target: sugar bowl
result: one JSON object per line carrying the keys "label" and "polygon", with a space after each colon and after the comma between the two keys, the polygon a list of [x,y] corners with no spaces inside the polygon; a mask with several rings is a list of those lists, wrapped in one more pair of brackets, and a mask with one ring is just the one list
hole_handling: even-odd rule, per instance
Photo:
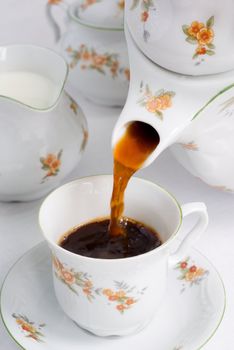
{"label": "sugar bowl", "polygon": [[[130,73],[129,68],[127,49],[124,34],[123,22],[124,0],[82,0],[68,6],[62,1],[58,1],[50,0],[47,4],[46,10],[48,19],[53,27],[59,46],[59,50],[68,63],[70,68],[69,81],[75,89],[79,90],[89,99],[99,104],[113,106],[122,106],[125,102],[128,91]],[[67,29],[63,35],[54,17],[57,5],[66,10],[66,15]]]}

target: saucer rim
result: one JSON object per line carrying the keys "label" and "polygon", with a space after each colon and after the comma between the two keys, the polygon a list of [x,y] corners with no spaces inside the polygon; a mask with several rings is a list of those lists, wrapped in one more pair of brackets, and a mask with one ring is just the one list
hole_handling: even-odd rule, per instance
{"label": "saucer rim", "polygon": [[[46,241],[42,241],[29,249],[24,253],[15,261],[6,274],[3,280],[2,285],[0,291],[0,316],[4,326],[11,339],[22,349],[25,350],[31,350],[28,348],[24,348],[18,341],[11,332],[6,323],[3,316],[2,307],[2,296],[3,290],[7,281],[8,276],[18,263],[26,257],[24,256],[30,255],[33,251],[39,249],[41,245],[42,246],[49,248]],[[227,303],[227,295],[225,286],[222,278],[219,272],[212,262],[202,253],[197,249],[193,247],[192,247],[188,250],[194,251],[208,262],[217,275],[221,284],[223,292],[223,308],[221,316],[219,321],[207,340],[203,343],[196,349],[193,350],[201,350],[213,337],[214,336],[223,320],[225,314]]]}

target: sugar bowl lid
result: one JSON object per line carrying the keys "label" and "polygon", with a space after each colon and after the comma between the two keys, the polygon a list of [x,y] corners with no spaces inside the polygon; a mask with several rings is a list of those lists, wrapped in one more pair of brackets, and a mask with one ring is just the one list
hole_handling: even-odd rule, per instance
{"label": "sugar bowl lid", "polygon": [[76,3],[75,14],[79,20],[80,20],[84,23],[100,28],[119,29],[123,29],[124,7],[124,0],[80,0]]}

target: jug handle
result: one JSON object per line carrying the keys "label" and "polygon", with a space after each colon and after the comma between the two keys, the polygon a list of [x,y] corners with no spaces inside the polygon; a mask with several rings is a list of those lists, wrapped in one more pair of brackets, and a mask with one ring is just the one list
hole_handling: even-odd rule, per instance
{"label": "jug handle", "polygon": [[46,6],[46,16],[54,32],[55,37],[55,41],[58,42],[61,37],[61,29],[59,25],[55,19],[53,13],[53,9],[55,6],[59,7],[65,11],[67,11],[68,6],[67,5],[63,0],[48,0]]}

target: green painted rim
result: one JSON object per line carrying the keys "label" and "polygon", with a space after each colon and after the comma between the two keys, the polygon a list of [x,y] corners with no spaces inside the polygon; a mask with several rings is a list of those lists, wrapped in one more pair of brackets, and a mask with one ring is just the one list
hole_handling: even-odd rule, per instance
{"label": "green painted rim", "polygon": [[[29,348],[27,349],[22,346],[19,342],[13,335],[10,330],[7,326],[3,316],[2,309],[2,293],[8,276],[14,268],[18,263],[20,261],[27,255],[32,253],[35,250],[39,249],[39,247],[43,245],[47,246],[45,241],[43,241],[38,244],[30,249],[26,252],[19,258],[17,260],[11,267],[7,273],[2,284],[0,294],[0,315],[3,323],[8,333],[18,346],[19,346],[24,350],[30,350]],[[217,325],[207,340],[199,346],[196,350],[200,350],[201,349],[212,339],[219,327],[224,317],[225,312],[226,308],[226,291],[222,278],[220,274],[216,268],[205,255],[195,248],[191,249],[195,251],[200,255],[210,264],[217,275],[219,280],[221,283],[224,297],[223,304],[223,310],[220,319],[217,324]]]}
{"label": "green painted rim", "polygon": [[7,48],[18,47],[25,48],[23,47],[38,49],[42,51],[46,51],[50,52],[61,59],[61,61],[63,61],[65,69],[65,72],[63,82],[59,93],[57,98],[52,105],[46,108],[41,108],[33,107],[25,103],[13,98],[4,95],[0,95],[0,97],[5,99],[6,100],[11,101],[18,104],[22,106],[24,106],[32,110],[42,112],[48,111],[55,107],[57,104],[64,90],[64,87],[66,83],[69,71],[68,65],[64,58],[52,49],[40,46],[27,44],[23,45],[15,44],[17,45],[10,45],[2,46],[2,48]]}
{"label": "green painted rim", "polygon": [[123,26],[119,27],[114,27],[98,26],[93,24],[89,22],[84,21],[77,16],[73,14],[74,8],[78,5],[76,4],[72,4],[68,7],[67,12],[68,16],[73,20],[81,25],[82,25],[89,28],[97,30],[110,31],[118,32],[122,32],[124,31],[124,27]]}
{"label": "green painted rim", "polygon": [[199,350],[203,348],[213,337],[217,331],[220,325],[223,320],[226,309],[227,303],[227,296],[225,286],[222,278],[220,274],[216,268],[213,264],[205,255],[195,248],[191,248],[195,251],[205,259],[210,264],[217,275],[221,283],[223,291],[224,298],[223,303],[223,310],[219,321],[217,325],[207,340],[197,349],[195,350]]}
{"label": "green painted rim", "polygon": [[222,90],[219,92],[213,97],[199,110],[198,111],[193,117],[192,120],[193,120],[199,116],[208,105],[221,95],[227,91],[233,88],[234,86],[234,84],[232,84],[226,87]]}

